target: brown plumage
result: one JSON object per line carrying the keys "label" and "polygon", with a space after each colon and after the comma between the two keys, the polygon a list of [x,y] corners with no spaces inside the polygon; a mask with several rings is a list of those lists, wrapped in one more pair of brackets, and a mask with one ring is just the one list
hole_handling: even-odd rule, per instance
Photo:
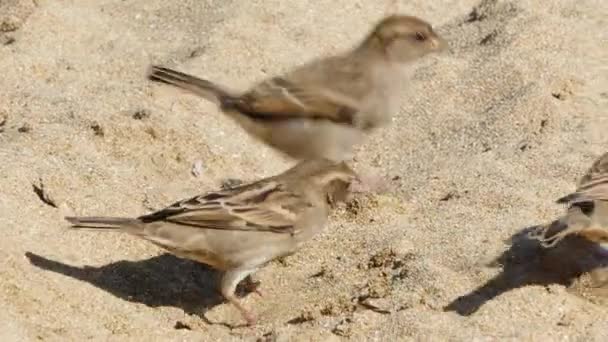
{"label": "brown plumage", "polygon": [[389,122],[392,114],[396,111],[403,84],[407,79],[406,69],[409,64],[431,53],[442,51],[447,47],[445,41],[435,33],[430,24],[414,16],[392,15],[378,22],[361,43],[346,53],[314,60],[285,74],[262,81],[243,93],[235,92],[213,82],[160,66],[152,66],[148,76],[151,80],[166,83],[186,90],[217,103],[222,111],[242,126],[248,133],[280,151],[296,159],[308,159],[325,158],[337,161],[345,160],[351,157],[354,147],[363,140],[366,133]]}
{"label": "brown plumage", "polygon": [[178,256],[201,262],[224,272],[220,286],[222,295],[239,309],[249,324],[254,324],[255,316],[239,302],[234,293],[239,282],[265,264],[275,258],[293,253],[305,242],[310,239],[324,227],[332,203],[344,200],[348,194],[350,185],[356,178],[354,172],[344,163],[337,163],[327,160],[303,161],[281,174],[252,183],[225,190],[203,194],[177,202],[161,210],[135,218],[93,217],[66,217],[73,227],[126,232],[149,241]]}

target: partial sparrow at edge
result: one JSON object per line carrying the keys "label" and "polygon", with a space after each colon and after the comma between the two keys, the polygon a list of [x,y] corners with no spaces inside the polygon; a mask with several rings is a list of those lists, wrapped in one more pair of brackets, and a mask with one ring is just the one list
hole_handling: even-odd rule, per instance
{"label": "partial sparrow at edge", "polygon": [[249,324],[255,324],[255,315],[241,304],[235,295],[235,290],[239,282],[273,259],[294,253],[301,245],[323,229],[327,221],[329,212],[333,204],[347,200],[350,184],[358,181],[353,171],[344,163],[336,163],[328,160],[302,161],[281,174],[252,183],[220,191],[207,193],[177,202],[161,210],[135,218],[105,217],[66,217],[73,227],[99,230],[125,232],[149,241],[180,257],[191,259],[208,265],[224,272],[220,286],[221,294],[238,309]]}
{"label": "partial sparrow at edge", "polygon": [[557,200],[557,203],[568,205],[567,213],[561,218],[547,225],[532,233],[531,237],[539,240],[544,247],[552,247],[569,235],[577,235],[608,249],[608,152],[597,159],[579,181],[576,191]]}

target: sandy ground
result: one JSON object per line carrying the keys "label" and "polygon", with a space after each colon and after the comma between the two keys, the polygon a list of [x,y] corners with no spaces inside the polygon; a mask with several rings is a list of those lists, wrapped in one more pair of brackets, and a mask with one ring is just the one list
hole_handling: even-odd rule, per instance
{"label": "sandy ground", "polygon": [[[253,328],[230,328],[242,322],[239,313],[214,293],[215,273],[203,266],[166,255],[156,247],[125,235],[67,231],[63,214],[138,215],[181,198],[217,187],[224,177],[251,179],[278,173],[291,163],[248,137],[206,101],[146,81],[144,75],[150,63],[159,63],[240,87],[310,59],[351,47],[385,11],[383,2],[356,0],[280,1],[162,0],[1,0],[0,5],[0,245],[0,341],[62,340],[204,341],[359,340],[608,340],[608,310],[604,303],[572,292],[571,279],[533,276],[542,250],[510,247],[509,238],[528,227],[548,221],[564,210],[552,202],[574,188],[574,182],[596,157],[608,149],[608,2],[602,0],[512,1],[484,0],[398,1],[398,11],[427,18],[451,43],[452,53],[419,66],[391,126],[374,135],[356,156],[359,164],[377,168],[391,180],[390,192],[361,198],[335,213],[325,232],[297,254],[268,266],[255,274],[266,296],[247,295],[245,302],[260,314],[260,324]],[[56,207],[45,204],[32,189],[41,182]],[[202,160],[202,176],[191,176],[192,163]],[[554,264],[572,257],[566,252]],[[503,254],[502,262],[491,262]]]}

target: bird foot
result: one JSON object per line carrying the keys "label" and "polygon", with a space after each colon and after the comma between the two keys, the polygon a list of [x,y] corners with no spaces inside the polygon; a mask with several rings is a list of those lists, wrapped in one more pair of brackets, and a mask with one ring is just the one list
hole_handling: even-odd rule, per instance
{"label": "bird foot", "polygon": [[240,312],[242,316],[245,320],[246,321],[248,326],[252,326],[253,325],[257,322],[257,318],[255,314],[251,311],[243,306],[243,305],[239,300],[234,297],[228,299]]}
{"label": "bird foot", "polygon": [[252,326],[256,324],[257,320],[257,317],[250,311],[245,310],[247,311],[243,312],[242,313],[242,314],[247,323],[248,326]]}

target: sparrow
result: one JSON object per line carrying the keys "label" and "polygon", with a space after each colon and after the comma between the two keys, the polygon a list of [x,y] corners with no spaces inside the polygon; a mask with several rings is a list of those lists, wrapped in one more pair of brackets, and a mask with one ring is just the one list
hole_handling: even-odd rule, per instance
{"label": "sparrow", "polygon": [[290,169],[278,175],[227,189],[203,194],[176,202],[161,210],[135,218],[109,217],[65,217],[72,227],[107,231],[124,232],[146,240],[177,256],[203,263],[223,272],[220,284],[220,293],[239,310],[249,325],[255,324],[256,316],[238,300],[235,294],[236,287],[240,282],[265,264],[276,258],[292,254],[315,235],[321,231],[327,222],[329,213],[333,206],[348,199],[350,185],[358,180],[355,174],[344,162],[337,163],[329,160],[310,160],[300,162]]}
{"label": "sparrow", "polygon": [[540,241],[542,247],[551,247],[555,245],[568,235],[578,235],[603,247],[608,251],[608,152],[597,159],[578,182],[576,191],[557,200],[558,204],[566,204],[568,208],[564,216],[549,224],[541,227],[530,235]]}
{"label": "sparrow", "polygon": [[373,130],[389,123],[392,115],[398,108],[401,92],[408,77],[409,65],[425,56],[445,50],[447,42],[435,32],[430,24],[420,18],[404,15],[391,15],[380,20],[360,43],[346,52],[313,60],[284,74],[261,81],[244,92],[234,91],[211,81],[159,66],[151,66],[148,75],[150,80],[169,84],[200,96],[217,104],[223,113],[234,120],[249,134],[270,146],[297,160],[326,158],[335,161],[343,161],[352,157],[354,148]]}

